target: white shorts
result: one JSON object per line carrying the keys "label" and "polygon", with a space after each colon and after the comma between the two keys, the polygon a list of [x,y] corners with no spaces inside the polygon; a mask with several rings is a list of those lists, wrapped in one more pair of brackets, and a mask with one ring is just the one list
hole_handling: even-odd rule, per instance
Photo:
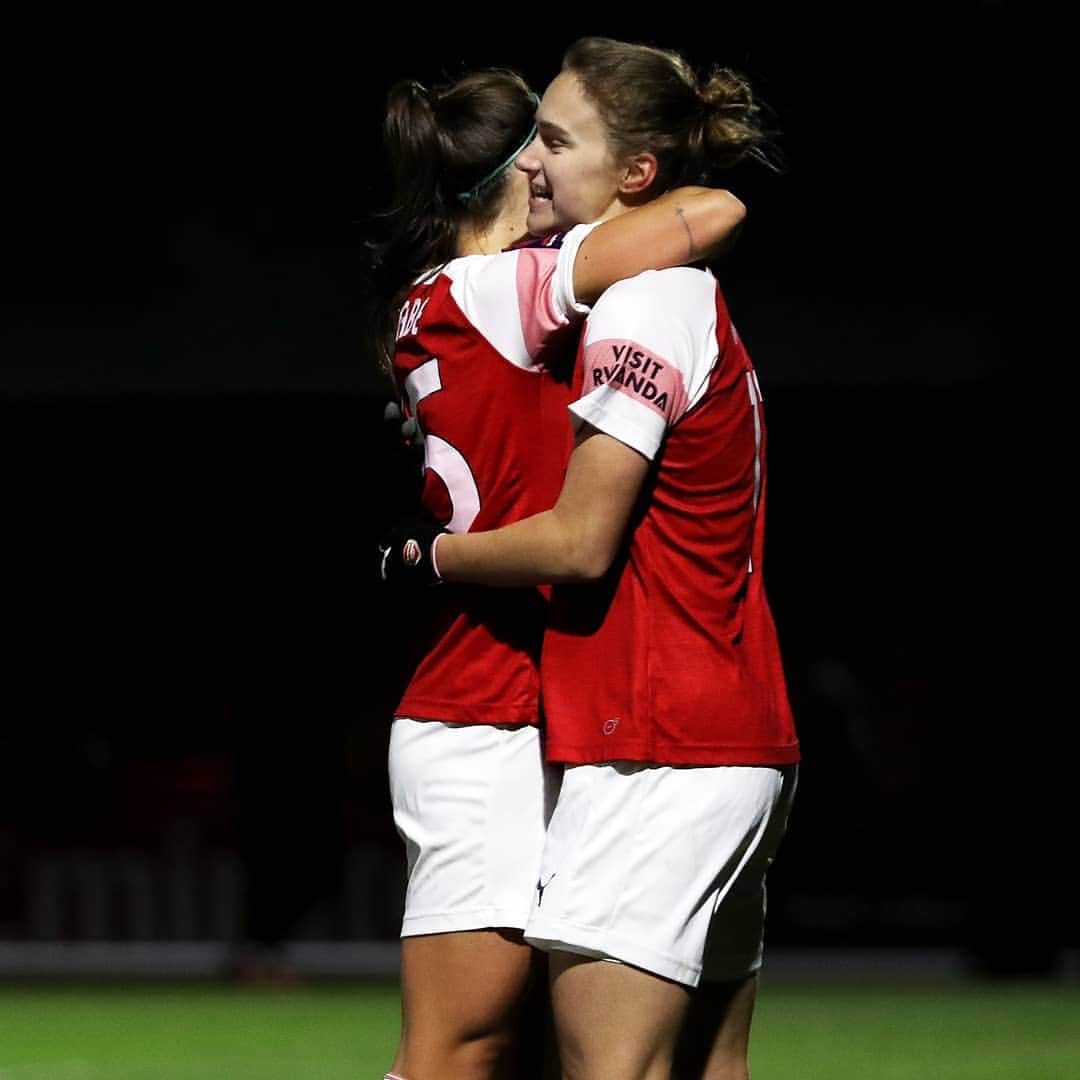
{"label": "white shorts", "polygon": [[463,725],[396,717],[392,724],[389,747],[389,777],[395,825],[406,846],[408,876],[401,936],[501,927],[524,928],[536,886],[546,827],[557,793],[561,767],[544,764],[539,729],[529,726]]}
{"label": "white shorts", "polygon": [[765,876],[784,833],[797,779],[797,767],[677,767],[619,762],[567,767],[549,828],[534,903],[524,936],[537,947],[620,961],[692,987],[705,980],[735,980],[757,971],[762,964],[765,912]]}

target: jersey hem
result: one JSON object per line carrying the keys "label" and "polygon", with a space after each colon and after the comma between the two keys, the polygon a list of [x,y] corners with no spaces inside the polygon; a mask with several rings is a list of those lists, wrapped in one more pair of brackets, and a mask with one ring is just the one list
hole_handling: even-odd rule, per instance
{"label": "jersey hem", "polygon": [[490,706],[480,706],[465,709],[438,704],[422,703],[414,705],[409,703],[409,699],[403,699],[394,712],[394,716],[413,720],[472,725],[539,726],[539,709],[513,708]]}
{"label": "jersey hem", "polygon": [[736,747],[649,747],[642,744],[634,744],[615,747],[608,745],[601,748],[563,743],[549,740],[545,758],[550,762],[569,764],[598,764],[615,761],[628,761],[659,765],[715,766],[777,766],[797,764],[802,760],[799,746],[758,748]]}

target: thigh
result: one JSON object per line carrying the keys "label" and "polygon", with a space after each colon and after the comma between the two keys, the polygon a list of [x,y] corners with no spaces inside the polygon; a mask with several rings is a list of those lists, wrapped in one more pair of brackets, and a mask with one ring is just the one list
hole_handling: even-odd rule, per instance
{"label": "thigh", "polygon": [[391,731],[389,769],[394,822],[405,845],[408,875],[402,937],[498,927],[523,929],[535,887],[547,819],[559,770],[544,763],[537,728],[487,725],[456,725],[396,718]]}
{"label": "thigh", "polygon": [[689,1004],[689,988],[628,965],[555,951],[549,957],[551,994],[563,1079],[572,1080],[668,1080],[676,1039]]}
{"label": "thigh", "polygon": [[407,937],[402,942],[401,986],[402,994],[402,1034],[393,1070],[407,1077],[436,1078],[479,1078],[539,1076],[539,1059],[543,1052],[541,1037],[546,1027],[546,958],[522,941],[520,932],[494,929]]}
{"label": "thigh", "polygon": [[731,982],[703,982],[691,992],[690,1003],[677,1039],[672,1076],[673,1080],[741,1080],[749,1076],[748,1061],[751,1024],[759,977],[755,975]]}
{"label": "thigh", "polygon": [[407,1022],[430,1026],[443,1025],[450,1029],[474,1029],[477,1033],[503,1027],[523,1000],[532,978],[543,962],[543,956],[522,941],[520,932],[492,929],[410,937],[402,941],[401,975],[403,1008]]}

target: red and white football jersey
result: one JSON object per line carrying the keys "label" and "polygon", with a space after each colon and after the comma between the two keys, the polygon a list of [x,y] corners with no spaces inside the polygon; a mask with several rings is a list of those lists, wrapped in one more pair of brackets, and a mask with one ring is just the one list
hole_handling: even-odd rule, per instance
{"label": "red and white football jersey", "polygon": [[595,305],[583,333],[575,376],[577,399],[570,407],[575,426],[584,421],[640,452],[653,462],[624,550],[612,571],[596,585],[556,586],[542,656],[543,703],[550,760],[577,763],[630,760],[676,765],[780,765],[799,761],[799,746],[789,703],[778,640],[763,581],[766,431],[762,398],[754,368],[730,318],[716,278],[701,269],[679,268],[645,273],[611,287]]}
{"label": "red and white football jersey", "polygon": [[[559,494],[572,439],[566,409],[571,397],[570,377],[581,320],[588,309],[575,303],[572,284],[573,260],[590,226],[579,226],[560,238],[493,254],[456,258],[415,283],[400,312],[393,371],[401,396],[425,434],[425,471],[422,501],[425,509],[452,531],[490,530],[551,507]],[[539,658],[550,590],[491,588],[442,585],[417,613],[420,658],[396,711],[397,716],[461,723],[536,724],[539,718]]]}

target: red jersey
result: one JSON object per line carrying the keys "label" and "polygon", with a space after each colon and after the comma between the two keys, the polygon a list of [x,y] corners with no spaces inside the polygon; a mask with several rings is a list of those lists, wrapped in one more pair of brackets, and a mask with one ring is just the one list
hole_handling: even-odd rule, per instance
{"label": "red jersey", "polygon": [[[570,368],[583,308],[573,300],[572,271],[577,249],[590,227],[584,225],[559,239],[496,254],[458,257],[415,283],[400,312],[393,369],[399,392],[425,434],[424,508],[452,531],[489,530],[549,508],[559,493],[572,439],[565,409],[571,399],[570,379],[551,377],[555,367]],[[412,718],[462,723],[537,724],[539,719],[539,659],[550,589],[503,589],[444,584],[417,615],[422,656],[394,713]]]}
{"label": "red jersey", "polygon": [[713,276],[699,269],[680,268],[648,272],[610,287],[593,308],[582,338],[575,380],[580,396],[570,407],[576,425],[586,422],[640,452],[653,463],[621,555],[605,579],[594,585],[556,586],[542,660],[543,699],[550,760],[574,763],[627,760],[676,765],[781,765],[799,761],[799,748],[786,688],[778,639],[762,579],[766,488],[764,407],[756,375]]}

